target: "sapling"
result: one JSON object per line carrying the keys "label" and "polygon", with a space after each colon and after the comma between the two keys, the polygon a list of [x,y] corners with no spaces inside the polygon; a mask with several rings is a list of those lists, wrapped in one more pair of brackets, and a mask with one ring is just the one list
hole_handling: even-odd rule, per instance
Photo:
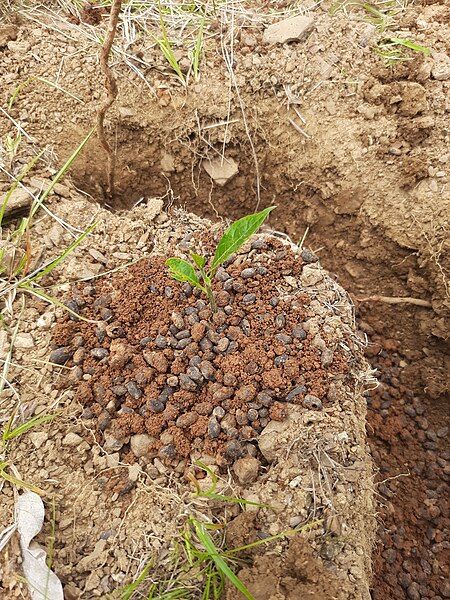
{"label": "sapling", "polygon": [[173,257],[165,261],[169,269],[169,275],[174,279],[181,282],[187,282],[192,286],[200,290],[207,296],[213,311],[218,311],[212,288],[212,281],[219,266],[239,250],[242,245],[259,229],[275,206],[271,206],[261,211],[244,217],[232,223],[222,236],[215,251],[211,264],[207,267],[207,257],[193,252],[190,253],[191,261]]}

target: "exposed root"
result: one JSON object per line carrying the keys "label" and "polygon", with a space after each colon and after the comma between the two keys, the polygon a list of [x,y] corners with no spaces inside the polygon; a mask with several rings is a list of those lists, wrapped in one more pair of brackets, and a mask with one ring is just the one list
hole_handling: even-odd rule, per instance
{"label": "exposed root", "polygon": [[104,43],[100,53],[100,66],[105,78],[106,97],[104,103],[99,107],[97,115],[97,133],[101,144],[107,154],[108,159],[107,172],[107,195],[108,199],[112,200],[115,192],[115,176],[116,158],[115,153],[106,139],[104,128],[104,120],[106,113],[114,102],[118,93],[118,89],[116,80],[108,64],[108,59],[116,33],[119,15],[122,3],[122,0],[113,0],[111,8],[108,27]]}
{"label": "exposed root", "polygon": [[377,302],[382,302],[393,305],[400,304],[410,304],[423,307],[432,308],[432,303],[426,300],[409,297],[392,297],[377,295],[372,295],[372,296],[356,298],[360,302],[366,302],[370,301]]}

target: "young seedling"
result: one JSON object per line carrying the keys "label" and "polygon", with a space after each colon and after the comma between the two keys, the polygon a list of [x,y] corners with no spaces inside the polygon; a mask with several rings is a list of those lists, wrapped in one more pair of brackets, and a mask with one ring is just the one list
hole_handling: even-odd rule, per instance
{"label": "young seedling", "polygon": [[174,279],[181,282],[187,282],[192,286],[202,291],[207,297],[214,312],[218,311],[212,288],[212,281],[217,270],[227,259],[237,252],[242,245],[259,229],[275,206],[271,206],[261,211],[244,217],[231,224],[222,237],[219,242],[210,266],[206,268],[207,258],[191,251],[191,262],[178,258],[170,258],[165,262],[169,269],[169,275]]}

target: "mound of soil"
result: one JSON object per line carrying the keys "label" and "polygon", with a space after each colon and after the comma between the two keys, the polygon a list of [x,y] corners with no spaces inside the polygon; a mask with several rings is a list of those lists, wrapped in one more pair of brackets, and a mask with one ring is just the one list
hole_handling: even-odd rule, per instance
{"label": "mound of soil", "polygon": [[[237,258],[218,269],[214,283],[214,292],[218,306],[217,312],[213,312],[205,299],[187,283],[181,284],[169,278],[162,257],[142,260],[109,280],[80,287],[68,306],[86,318],[100,320],[96,325],[72,318],[56,329],[55,338],[59,346],[49,356],[52,362],[76,365],[72,377],[79,381],[76,397],[85,408],[83,418],[95,417],[95,426],[107,449],[149,460],[157,457],[182,471],[190,454],[211,455],[223,467],[246,455],[255,456],[258,452],[256,442],[258,434],[273,420],[282,420],[285,415],[285,403],[301,404],[307,410],[319,410],[335,401],[329,385],[351,378],[348,347],[352,341],[343,337],[339,346],[332,339],[332,331],[319,339],[312,329],[305,310],[312,301],[300,284],[314,285],[323,277],[315,265],[317,258],[307,250],[301,251],[274,236],[256,238]],[[292,290],[280,295],[280,290],[287,286]],[[207,253],[212,248],[210,243],[204,245]]]}
{"label": "mound of soil", "polygon": [[[142,564],[153,564],[149,577],[159,582],[173,574],[172,551],[191,513],[227,529],[227,548],[277,536],[246,555],[242,577],[258,597],[263,571],[280,599],[323,590],[324,598],[368,599],[374,524],[372,471],[366,448],[364,391],[370,374],[355,327],[353,309],[345,292],[323,270],[313,254],[265,232],[219,271],[214,286],[220,309],[214,316],[205,301],[185,286],[168,279],[162,256],[185,252],[188,242],[208,253],[224,228],[175,208],[169,216],[158,199],[124,214],[113,214],[86,201],[68,182],[64,198],[49,202],[49,209],[61,223],[71,222],[74,214],[80,229],[95,220],[99,223],[88,239],[44,283],[68,294],[71,309],[100,322],[71,321],[61,308],[56,311],[58,325],[54,329],[55,309],[31,297],[22,313],[10,373],[15,388],[3,391],[6,409],[13,411],[18,393],[25,416],[58,411],[54,420],[14,440],[8,457],[21,476],[55,498],[56,513],[37,540],[45,547],[54,530],[53,568],[63,582],[66,597],[75,600],[111,594],[138,575]],[[60,254],[74,236],[48,213],[29,231],[34,257]],[[23,592],[17,542],[13,540],[1,562],[5,594]],[[13,519],[15,497],[10,486],[1,489],[2,527]],[[214,483],[217,493],[250,501],[244,508],[198,495],[198,490],[209,490]],[[161,413],[150,410],[166,388],[174,387]],[[193,463],[197,458],[209,466],[219,480],[198,469]],[[146,423],[163,425],[157,435],[147,432]],[[196,332],[204,336],[177,349]],[[115,396],[112,387],[126,388],[125,395]],[[302,548],[298,562],[294,558],[290,548]],[[231,397],[213,396],[232,387]],[[159,348],[160,337],[166,339],[167,348]],[[210,362],[213,369],[201,369],[202,362]],[[131,432],[138,422],[144,433]],[[208,429],[212,417],[220,427]],[[149,437],[157,439],[156,447],[148,443]],[[188,364],[195,355],[201,363]],[[175,445],[182,435],[186,445]]]}

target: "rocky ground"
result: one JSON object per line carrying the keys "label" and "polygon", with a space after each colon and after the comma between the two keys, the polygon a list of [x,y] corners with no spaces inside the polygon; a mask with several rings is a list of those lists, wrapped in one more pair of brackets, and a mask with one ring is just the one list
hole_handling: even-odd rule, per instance
{"label": "rocky ground", "polygon": [[[271,46],[268,27],[287,16],[293,3],[260,4],[234,3],[233,12],[223,8],[207,33],[200,80],[183,87],[172,75],[158,48],[138,31],[134,39],[125,26],[113,66],[119,78],[119,99],[111,114],[110,133],[115,138],[119,165],[117,206],[131,206],[142,197],[162,196],[168,206],[178,202],[203,216],[241,216],[255,209],[258,183],[262,203],[279,205],[271,224],[313,248],[323,264],[350,293],[355,304],[358,326],[370,342],[366,354],[382,384],[368,395],[367,431],[379,474],[379,539],[374,556],[373,596],[377,598],[448,598],[445,525],[448,472],[446,449],[448,366],[448,220],[450,197],[448,188],[449,24],[446,2],[416,2],[405,9],[391,12],[383,33],[359,7],[348,6],[336,12],[326,3],[308,8],[303,37]],[[97,35],[103,31],[105,16],[87,8],[80,17],[61,9],[61,2],[47,2],[47,8],[17,2],[15,15],[9,10],[0,36],[2,99],[9,116],[22,124],[35,149],[46,147],[46,158],[56,164],[54,150],[61,158],[68,155],[91,127],[102,92],[97,63]],[[93,139],[73,172],[76,184],[97,200],[104,196],[104,154]],[[378,44],[388,35],[409,39],[430,49],[430,55],[405,51],[407,59],[389,67],[377,53]],[[180,36],[170,25],[184,71],[193,38]],[[373,296],[424,301],[426,305],[381,303]],[[84,274],[94,276],[112,259],[106,254],[106,262],[91,261]],[[15,132],[9,117],[0,114],[1,136]],[[46,253],[59,244],[57,230],[46,241]],[[63,92],[30,77],[37,75],[59,84]],[[30,156],[20,151],[14,160],[18,169]],[[146,248],[146,232],[139,230],[137,248]],[[122,239],[113,252],[128,254]],[[226,65],[226,56],[233,56],[233,77]],[[278,564],[279,573],[288,573],[290,564]],[[28,181],[31,190],[40,189],[40,181]],[[108,468],[99,455],[95,467]],[[126,477],[117,483],[119,492],[127,483]],[[17,200],[27,205],[27,193]]]}

